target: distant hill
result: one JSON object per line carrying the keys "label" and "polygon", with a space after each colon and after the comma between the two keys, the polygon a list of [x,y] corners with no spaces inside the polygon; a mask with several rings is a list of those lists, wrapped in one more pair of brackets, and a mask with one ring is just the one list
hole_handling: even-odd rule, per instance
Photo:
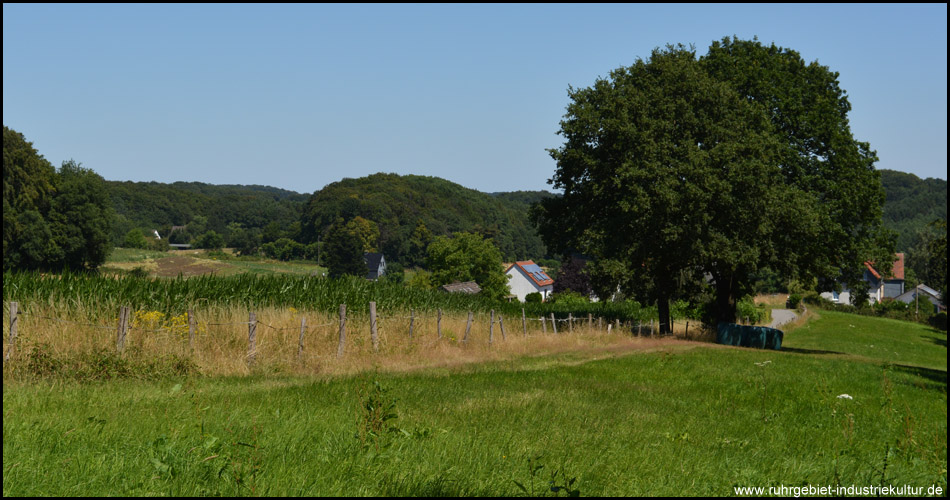
{"label": "distant hill", "polygon": [[302,239],[306,242],[314,241],[339,217],[348,220],[358,216],[371,220],[380,227],[380,246],[387,259],[402,261],[409,251],[409,241],[413,231],[421,223],[435,236],[462,231],[480,233],[493,239],[506,260],[525,259],[537,259],[547,256],[546,248],[528,219],[527,208],[531,202],[552,194],[543,192],[522,192],[486,194],[437,177],[380,173],[357,179],[346,179],[330,184],[312,195],[305,207],[302,228]]}
{"label": "distant hill", "polygon": [[283,229],[300,223],[300,211],[309,195],[267,186],[215,185],[196,182],[176,182],[171,184],[152,182],[107,181],[108,190],[119,219],[117,226],[113,232],[113,239],[118,243],[131,228],[154,229],[187,224],[197,216],[207,217],[207,228],[224,235],[229,223],[239,223],[246,228],[262,228],[272,222],[279,223]]}
{"label": "distant hill", "polygon": [[[357,179],[346,179],[330,184],[311,195],[272,187],[255,185],[216,185],[194,182],[171,183],[106,181],[119,219],[113,237],[118,243],[131,228],[155,229],[186,224],[197,216],[208,217],[207,228],[225,234],[228,224],[236,222],[248,229],[261,230],[270,223],[276,223],[287,234],[308,243],[338,217],[350,219],[358,215],[376,222],[381,230],[381,250],[394,261],[407,254],[409,237],[420,221],[436,236],[458,231],[479,232],[493,238],[507,260],[551,257],[527,217],[529,205],[556,194],[545,191],[523,191],[484,193],[436,177],[380,173]],[[933,178],[922,179],[912,174],[890,170],[880,170],[885,193],[884,224],[898,233],[897,250],[906,251],[915,243],[917,231],[935,219],[947,217],[947,181]]]}
{"label": "distant hill", "polygon": [[886,195],[886,199],[883,210],[883,222],[886,227],[898,232],[897,251],[907,251],[915,244],[917,231],[924,228],[935,219],[947,219],[947,181],[934,178],[921,179],[913,174],[881,169],[881,179]]}

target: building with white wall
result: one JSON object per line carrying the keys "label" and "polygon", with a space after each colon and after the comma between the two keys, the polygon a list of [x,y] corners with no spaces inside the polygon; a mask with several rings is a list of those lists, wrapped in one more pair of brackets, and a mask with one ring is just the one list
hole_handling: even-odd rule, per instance
{"label": "building with white wall", "polygon": [[526,296],[531,293],[541,293],[542,300],[546,300],[553,291],[553,281],[534,261],[517,261],[507,268],[505,272],[509,277],[509,283],[511,294],[519,299],[519,301],[524,302]]}

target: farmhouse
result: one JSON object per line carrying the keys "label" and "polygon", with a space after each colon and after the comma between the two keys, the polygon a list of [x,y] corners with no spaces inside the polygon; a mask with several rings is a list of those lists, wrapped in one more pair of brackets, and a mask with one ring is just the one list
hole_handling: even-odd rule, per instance
{"label": "farmhouse", "polygon": [[[880,302],[887,298],[894,299],[904,293],[904,253],[896,253],[891,273],[884,278],[874,267],[871,262],[865,262],[864,281],[868,284],[869,298],[869,303]],[[845,287],[841,292],[822,292],[821,296],[836,303],[851,304],[851,291]]]}
{"label": "farmhouse", "polygon": [[941,303],[941,293],[923,284],[918,284],[915,288],[908,290],[894,299],[896,300],[911,304],[924,305],[929,301],[934,306],[934,313],[946,308]]}
{"label": "farmhouse", "polygon": [[528,294],[537,292],[541,294],[542,300],[546,300],[553,291],[553,285],[554,281],[534,262],[530,261],[518,261],[508,267],[505,272],[509,277],[509,282],[511,294],[523,302]]}
{"label": "farmhouse", "polygon": [[374,281],[386,274],[386,263],[382,253],[364,253],[364,261],[366,262],[367,270],[366,279]]}

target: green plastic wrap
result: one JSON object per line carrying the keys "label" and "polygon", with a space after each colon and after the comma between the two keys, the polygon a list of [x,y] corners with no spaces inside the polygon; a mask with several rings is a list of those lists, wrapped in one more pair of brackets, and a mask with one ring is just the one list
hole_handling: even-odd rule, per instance
{"label": "green plastic wrap", "polygon": [[736,346],[780,350],[783,337],[783,331],[773,328],[758,326],[747,326],[730,323],[719,323],[717,330],[717,334],[716,343]]}

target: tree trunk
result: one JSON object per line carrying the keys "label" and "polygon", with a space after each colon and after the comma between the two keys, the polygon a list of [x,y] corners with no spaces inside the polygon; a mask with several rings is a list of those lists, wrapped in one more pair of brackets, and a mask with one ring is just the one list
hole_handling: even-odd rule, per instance
{"label": "tree trunk", "polygon": [[657,302],[657,307],[659,319],[659,331],[660,335],[665,335],[671,333],[670,311],[669,298],[667,297],[660,297]]}
{"label": "tree trunk", "polygon": [[734,277],[731,276],[727,277],[716,277],[716,315],[715,319],[717,323],[721,322],[734,323],[736,318],[736,299],[733,285],[734,281]]}

